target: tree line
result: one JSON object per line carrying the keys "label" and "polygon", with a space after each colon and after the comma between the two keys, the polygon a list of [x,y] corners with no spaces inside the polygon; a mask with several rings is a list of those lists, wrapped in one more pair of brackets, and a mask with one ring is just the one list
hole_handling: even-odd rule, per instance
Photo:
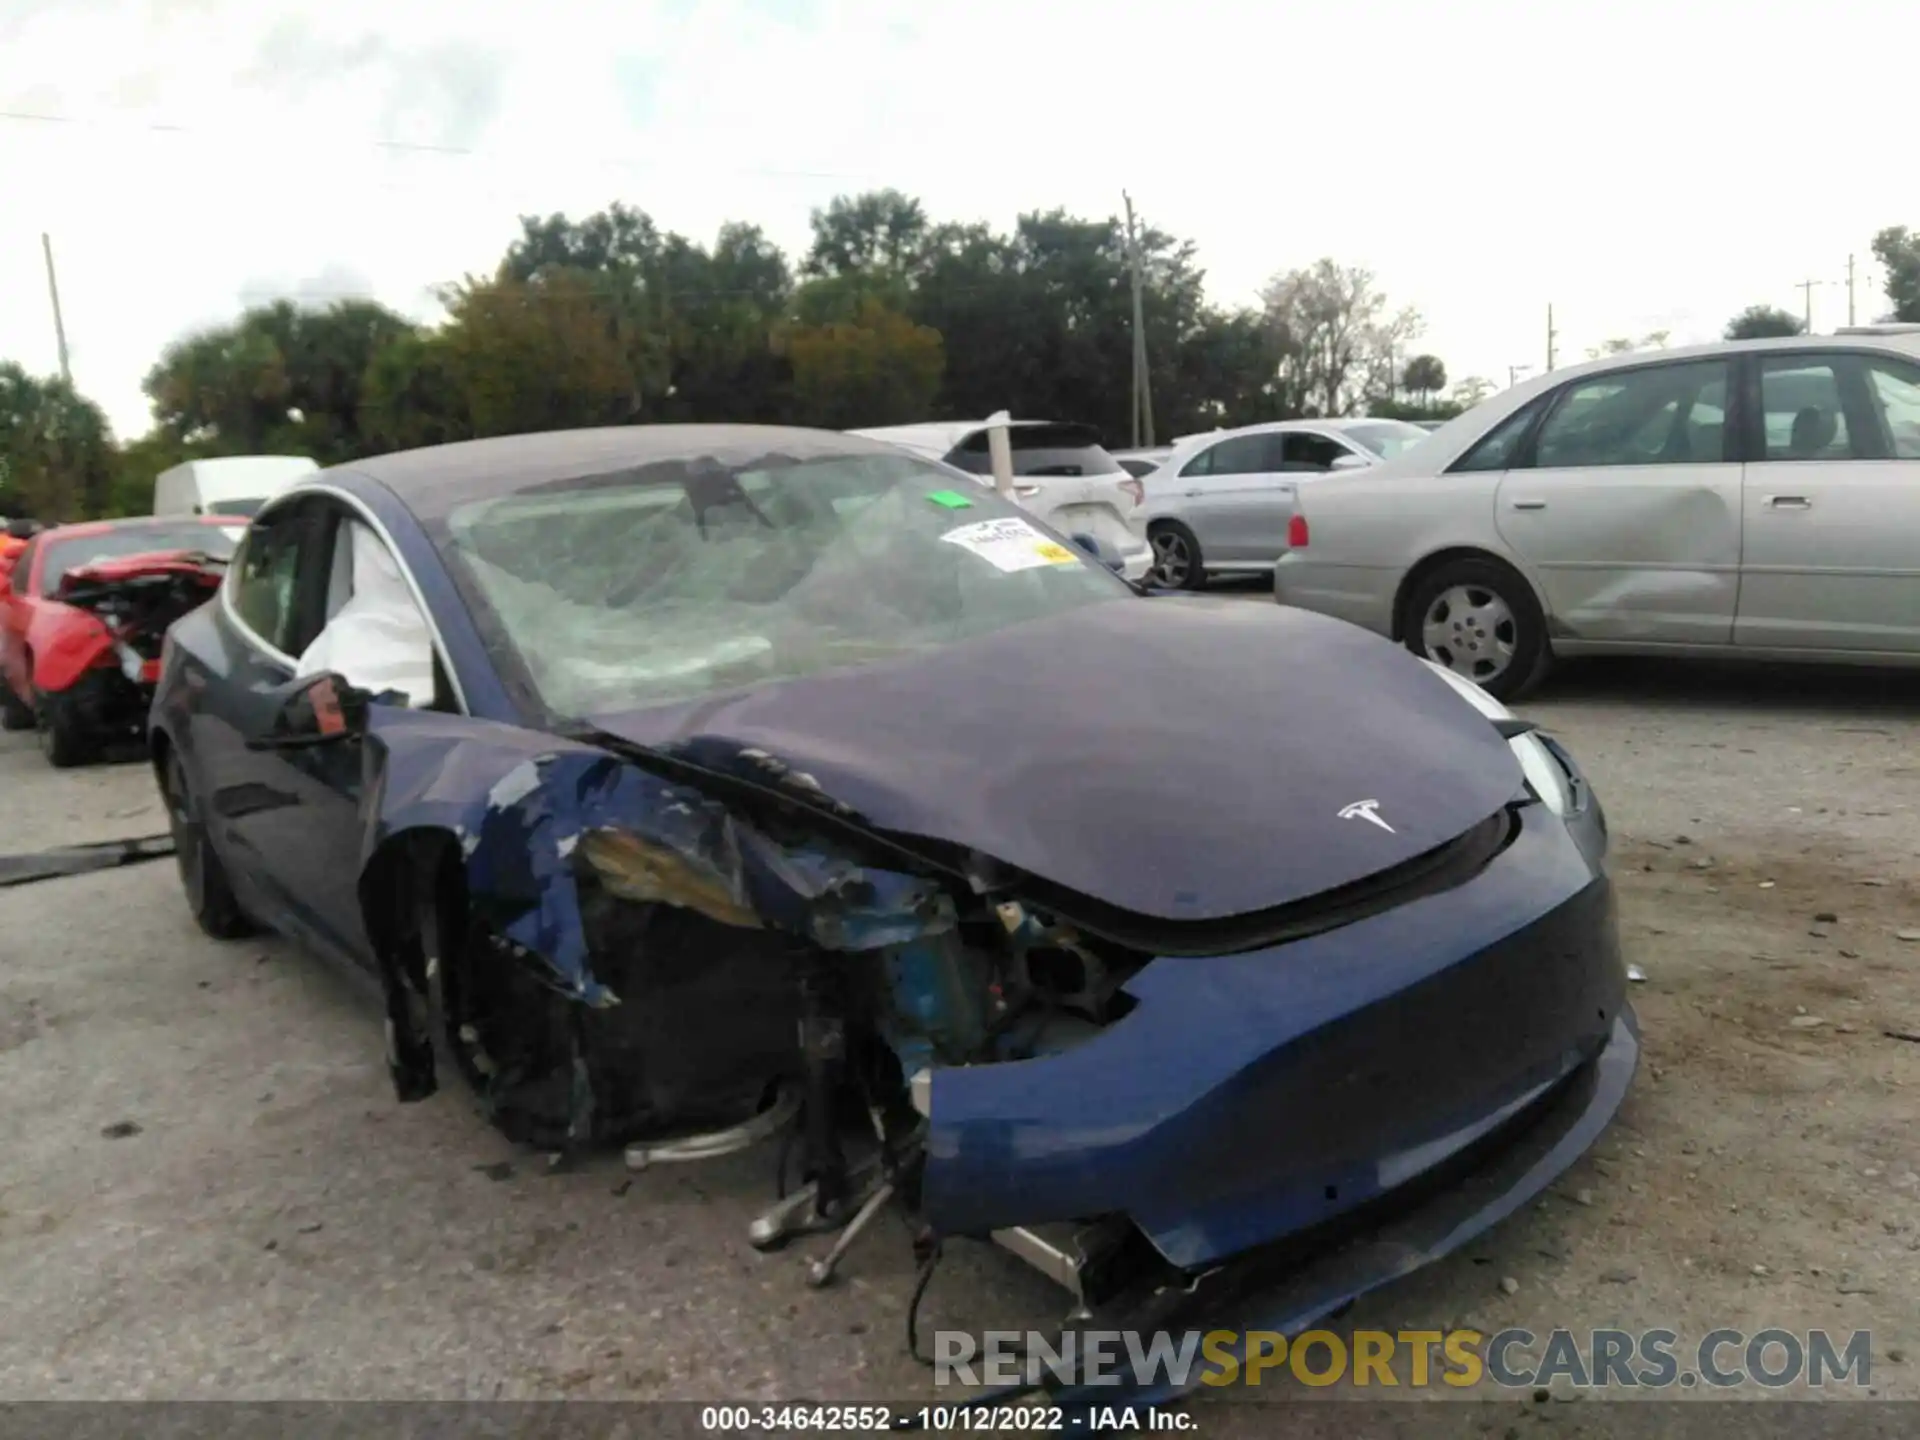
{"label": "tree line", "polygon": [[[1132,281],[1125,223],[1049,211],[1021,215],[1011,230],[932,221],[918,201],[892,189],[839,197],[812,215],[810,246],[795,262],[753,224],[726,224],[710,246],[661,228],[644,212],[619,202],[583,218],[526,216],[495,270],[443,288],[444,318],[422,326],[371,300],[343,299],[313,308],[277,300],[169,345],[143,382],[155,420],[149,433],[117,445],[99,408],[64,383],[0,362],[0,511],[57,519],[150,510],[153,476],[182,459],[224,454],[296,453],[326,464],[448,440],[580,426],[671,421],[768,422],[843,428],[1011,412],[1093,422],[1116,447],[1131,440]],[[1136,233],[1155,437],[1301,415],[1365,413],[1441,418],[1476,402],[1495,387],[1478,376],[1451,384],[1440,358],[1416,350],[1423,324],[1416,309],[1392,305],[1369,272],[1328,259],[1273,277],[1254,306],[1226,309],[1207,300],[1193,244],[1147,226]],[[1875,238],[1896,318],[1920,320],[1920,237],[1898,226]],[[1728,334],[1772,333],[1795,318],[1758,306],[1732,321]],[[1607,341],[1595,354],[1665,343],[1657,336]]]}

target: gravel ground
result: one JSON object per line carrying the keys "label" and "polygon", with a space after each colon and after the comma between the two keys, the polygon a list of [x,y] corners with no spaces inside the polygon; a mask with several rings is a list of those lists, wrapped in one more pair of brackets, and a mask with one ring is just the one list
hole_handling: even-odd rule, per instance
{"label": "gravel ground", "polygon": [[[505,1144],[454,1091],[410,1108],[392,1102],[372,998],[355,984],[279,941],[208,942],[190,925],[168,862],[0,891],[0,1296],[0,1395],[16,1398],[903,1398],[934,1393],[902,1346],[910,1257],[897,1223],[857,1249],[836,1292],[807,1291],[800,1254],[755,1255],[743,1228],[770,1194],[771,1155],[627,1175],[614,1160],[559,1174]],[[1570,743],[1597,785],[1613,822],[1625,944],[1649,979],[1632,990],[1645,1027],[1646,1061],[1618,1125],[1549,1199],[1458,1255],[1363,1303],[1342,1325],[1390,1328],[1668,1326],[1690,1341],[1717,1327],[1873,1330],[1875,1392],[1920,1398],[1920,1153],[1913,1140],[1920,1048],[1920,1020],[1920,931],[1920,680],[1851,672],[1759,672],[1633,664],[1576,666],[1524,708]],[[150,774],[136,763],[54,774],[23,736],[0,739],[8,851],[163,829]],[[925,1321],[970,1329],[1056,1320],[1049,1289],[1004,1256],[973,1250],[940,1272]]]}

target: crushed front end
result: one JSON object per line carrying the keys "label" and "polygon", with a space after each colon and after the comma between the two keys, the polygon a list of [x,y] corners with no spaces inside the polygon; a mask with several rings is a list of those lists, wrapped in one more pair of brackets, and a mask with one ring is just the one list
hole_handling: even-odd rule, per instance
{"label": "crushed front end", "polygon": [[[1619,1106],[1637,1057],[1598,804],[1566,752],[1509,717],[1499,723],[1527,778],[1513,800],[1443,845],[1357,883],[1256,915],[1192,925],[1126,915],[976,855],[880,831],[776,756],[746,747],[649,749],[597,734],[508,755],[448,718],[409,712],[381,725],[380,842],[416,828],[456,835],[470,934],[460,948],[525,983],[494,1006],[516,1022],[557,997],[565,1009],[524,1055],[468,1045],[483,1091],[502,1096],[500,1114],[543,1107],[555,1143],[623,1140],[631,1167],[703,1159],[782,1135],[780,1198],[752,1226],[751,1243],[769,1250],[807,1233],[838,1232],[808,1273],[825,1285],[856,1238],[890,1205],[909,1213],[927,1274],[949,1239],[993,1242],[1059,1282],[1076,1325],[1298,1328],[1460,1244],[1515,1209],[1585,1151]],[[432,1090],[429,991],[459,969],[443,946],[385,968],[402,1095]],[[459,1037],[497,1033],[459,1005],[446,1022]]]}
{"label": "crushed front end", "polygon": [[168,627],[212,597],[224,576],[224,564],[205,555],[171,552],[111,559],[75,569],[63,577],[54,599],[75,613],[56,650],[42,657],[35,676],[41,689],[59,695],[71,722],[90,739],[107,740],[140,735],[145,729]]}

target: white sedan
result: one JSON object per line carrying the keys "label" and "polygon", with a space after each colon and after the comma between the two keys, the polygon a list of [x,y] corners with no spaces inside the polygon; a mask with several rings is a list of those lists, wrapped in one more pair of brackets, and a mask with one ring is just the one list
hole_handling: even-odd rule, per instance
{"label": "white sedan", "polygon": [[1415,448],[1338,484],[1302,489],[1290,545],[1275,570],[1276,600],[1348,620],[1393,638],[1504,699],[1524,691],[1556,656],[1639,653],[1920,665],[1920,334],[1865,327],[1835,335],[1733,342],[1616,356],[1540,376],[1487,400]]}
{"label": "white sedan", "polygon": [[1397,420],[1363,418],[1274,422],[1184,437],[1162,465],[1147,477],[1146,532],[1153,549],[1154,583],[1169,588],[1203,589],[1210,574],[1269,572],[1286,547],[1299,483],[1335,472],[1365,469],[1431,438],[1425,429]]}

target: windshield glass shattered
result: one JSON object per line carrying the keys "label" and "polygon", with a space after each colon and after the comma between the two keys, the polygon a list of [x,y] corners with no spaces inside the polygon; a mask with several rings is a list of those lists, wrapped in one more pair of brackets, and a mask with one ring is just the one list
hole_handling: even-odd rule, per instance
{"label": "windshield glass shattered", "polygon": [[447,518],[451,557],[477,593],[479,616],[517,656],[547,708],[560,715],[586,717],[683,700],[714,692],[920,653],[1003,627],[1134,593],[1111,572],[1045,533],[1019,510],[955,471],[901,453],[847,455],[730,469],[714,460],[679,462],[557,484],[461,506]]}

